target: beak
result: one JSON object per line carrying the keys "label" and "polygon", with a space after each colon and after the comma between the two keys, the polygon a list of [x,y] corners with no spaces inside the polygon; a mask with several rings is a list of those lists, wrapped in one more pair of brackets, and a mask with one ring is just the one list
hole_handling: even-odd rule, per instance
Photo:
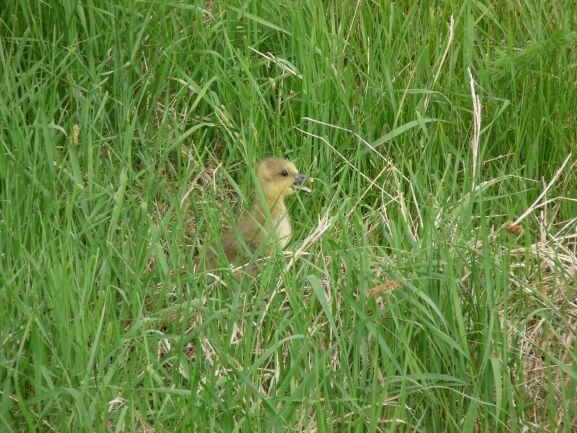
{"label": "beak", "polygon": [[306,176],[298,172],[295,176],[295,180],[293,185],[293,189],[296,191],[303,191],[309,193],[313,192],[308,188],[301,185],[304,181],[308,179]]}

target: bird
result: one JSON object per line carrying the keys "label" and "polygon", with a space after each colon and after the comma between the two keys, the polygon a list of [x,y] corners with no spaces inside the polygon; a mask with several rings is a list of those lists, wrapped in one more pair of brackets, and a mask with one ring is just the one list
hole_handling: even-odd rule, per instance
{"label": "bird", "polygon": [[[292,233],[291,221],[285,203],[285,198],[299,191],[312,192],[301,184],[308,178],[298,171],[293,161],[277,157],[268,157],[258,164],[256,171],[257,188],[255,192],[254,205],[253,209],[241,216],[236,224],[232,224],[220,237],[220,242],[228,263],[236,264],[251,257],[256,252],[271,255],[277,245],[284,249],[290,240]],[[205,270],[214,270],[218,266],[221,255],[218,248],[212,247],[206,252]]]}

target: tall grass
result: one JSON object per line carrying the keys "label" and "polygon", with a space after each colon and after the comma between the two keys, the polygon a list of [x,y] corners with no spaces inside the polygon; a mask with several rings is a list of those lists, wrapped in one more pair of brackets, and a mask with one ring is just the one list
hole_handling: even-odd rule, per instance
{"label": "tall grass", "polygon": [[[0,7],[0,419],[1,431],[165,431],[442,432],[574,431],[577,424],[576,278],[577,177],[576,173],[577,9],[573,1],[358,2],[218,2],[92,1],[30,2],[12,0]],[[251,202],[251,166],[268,155],[286,156],[314,178],[313,194],[290,200],[295,233],[288,252],[269,259],[256,279],[194,268],[194,256]]]}

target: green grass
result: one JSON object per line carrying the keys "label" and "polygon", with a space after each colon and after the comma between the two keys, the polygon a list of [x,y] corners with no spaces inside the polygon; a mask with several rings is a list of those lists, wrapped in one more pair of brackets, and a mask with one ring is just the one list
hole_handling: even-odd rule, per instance
{"label": "green grass", "polygon": [[[577,423],[576,272],[577,158],[577,7],[573,1],[320,2],[228,1],[218,2],[92,1],[30,2],[12,0],[0,7],[0,430],[8,432],[84,431],[89,432],[251,431],[332,432],[573,432]],[[269,155],[287,156],[315,180],[313,195],[291,198],[294,233],[290,252],[307,245],[291,266],[281,254],[268,261],[256,281],[224,272],[217,276],[194,270],[193,261],[226,221],[251,205],[251,165]],[[474,116],[469,69],[482,107],[478,150],[473,152]],[[523,234],[511,234],[502,228],[522,215]]]}

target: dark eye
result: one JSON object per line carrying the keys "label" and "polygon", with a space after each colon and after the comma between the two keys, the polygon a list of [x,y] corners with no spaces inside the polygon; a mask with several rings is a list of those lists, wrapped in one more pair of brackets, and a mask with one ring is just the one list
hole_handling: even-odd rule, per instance
{"label": "dark eye", "polygon": [[288,171],[286,170],[284,170],[280,172],[281,176],[286,177],[288,176]]}

